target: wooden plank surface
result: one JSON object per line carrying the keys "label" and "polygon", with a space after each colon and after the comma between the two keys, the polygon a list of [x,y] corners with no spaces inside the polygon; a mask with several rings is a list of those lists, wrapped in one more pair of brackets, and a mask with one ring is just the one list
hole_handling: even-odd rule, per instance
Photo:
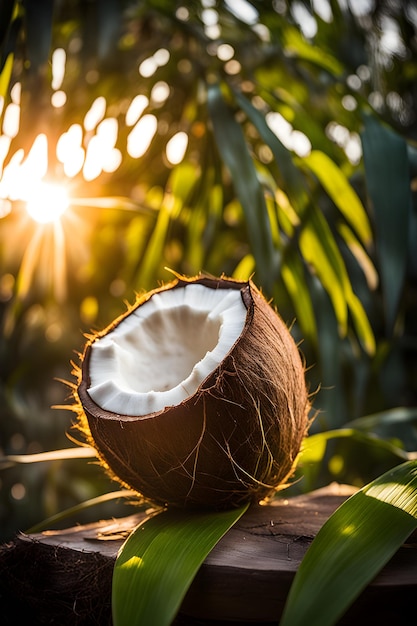
{"label": "wooden plank surface", "polygon": [[[340,504],[353,492],[351,487],[334,484],[324,489],[290,499],[280,498],[268,505],[252,507],[215,547],[200,569],[184,601],[177,621],[177,625],[232,624],[278,624],[292,580],[308,547],[322,525]],[[0,612],[2,625],[22,624],[30,614],[32,624],[53,624],[77,626],[111,624],[111,577],[116,554],[129,532],[146,517],[143,512],[128,517],[60,530],[27,535],[21,534],[10,544],[0,547]],[[409,615],[417,597],[417,540],[413,535],[362,594],[339,624],[354,625],[374,623],[379,625],[410,626]],[[369,622],[369,610],[374,620]]]}

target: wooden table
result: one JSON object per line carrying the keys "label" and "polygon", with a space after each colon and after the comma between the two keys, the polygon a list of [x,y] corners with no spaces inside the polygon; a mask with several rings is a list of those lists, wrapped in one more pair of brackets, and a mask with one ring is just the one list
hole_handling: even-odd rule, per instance
{"label": "wooden table", "polygon": [[[269,505],[252,507],[215,547],[201,567],[185,598],[175,624],[179,626],[218,626],[278,624],[292,580],[308,547],[322,525],[340,504],[353,492],[351,487],[334,484],[323,489],[301,496],[285,499],[281,497]],[[111,624],[111,579],[116,553],[129,532],[146,516],[143,512],[128,517],[30,535],[20,534],[11,543],[0,546],[0,622],[1,626],[52,624],[59,626],[106,626]],[[417,622],[417,537],[413,535],[361,595],[338,624],[343,625],[414,626]]]}

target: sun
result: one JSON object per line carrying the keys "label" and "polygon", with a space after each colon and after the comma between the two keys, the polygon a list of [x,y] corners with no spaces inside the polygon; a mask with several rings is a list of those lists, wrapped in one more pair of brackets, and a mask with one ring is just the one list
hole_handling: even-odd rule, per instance
{"label": "sun", "polygon": [[[31,179],[21,191],[20,200],[27,216],[20,222],[21,228],[26,229],[30,236],[21,259],[18,278],[18,296],[24,298],[35,285],[43,290],[50,290],[57,302],[64,302],[67,296],[67,273],[68,229],[73,227],[75,217],[70,210],[71,202],[65,183]],[[78,234],[80,234],[80,225],[78,225]]]}
{"label": "sun", "polygon": [[58,221],[68,208],[70,203],[68,195],[65,189],[62,185],[49,183],[41,181],[31,190],[30,196],[26,203],[26,209],[31,218],[41,224],[45,224]]}

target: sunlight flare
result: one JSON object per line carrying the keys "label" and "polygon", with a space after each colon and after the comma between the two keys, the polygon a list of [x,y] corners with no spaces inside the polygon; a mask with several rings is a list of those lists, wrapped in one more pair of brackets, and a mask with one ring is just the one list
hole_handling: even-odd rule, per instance
{"label": "sunlight flare", "polygon": [[57,221],[67,209],[69,205],[69,199],[66,190],[61,186],[57,184],[48,183],[40,181],[33,189],[31,196],[28,200],[26,205],[26,209],[29,215],[37,222],[43,224]]}

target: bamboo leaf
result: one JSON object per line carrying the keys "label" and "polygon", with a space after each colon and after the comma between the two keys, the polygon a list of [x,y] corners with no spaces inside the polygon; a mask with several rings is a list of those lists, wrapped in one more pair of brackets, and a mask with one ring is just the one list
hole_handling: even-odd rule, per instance
{"label": "bamboo leaf", "polygon": [[417,526],[417,461],[408,461],[377,478],[343,503],[322,527],[306,554],[293,581],[281,621],[279,626],[333,626],[361,592],[389,560]]}
{"label": "bamboo leaf", "polygon": [[375,218],[376,244],[379,261],[386,319],[386,329],[389,334],[393,331],[403,287],[407,264],[408,246],[408,230],[411,211],[411,202],[410,179],[407,145],[404,139],[378,122],[374,117],[369,116],[365,117],[365,127],[362,137],[366,182]]}
{"label": "bamboo leaf", "polygon": [[236,120],[232,111],[225,102],[219,85],[210,85],[208,89],[208,107],[213,126],[214,134],[220,154],[231,175],[237,196],[243,209],[246,219],[248,236],[257,265],[258,281],[267,292],[271,290],[276,260],[268,214],[263,191],[257,176],[256,170],[248,149],[242,129]]}
{"label": "bamboo leaf", "polygon": [[222,512],[197,512],[173,509],[164,511],[148,519],[137,527],[123,545],[117,557],[113,576],[112,605],[114,626],[138,626],[146,624],[157,626],[170,626],[195,575],[208,554],[225,533],[234,525],[247,509],[247,505],[241,508]]}

